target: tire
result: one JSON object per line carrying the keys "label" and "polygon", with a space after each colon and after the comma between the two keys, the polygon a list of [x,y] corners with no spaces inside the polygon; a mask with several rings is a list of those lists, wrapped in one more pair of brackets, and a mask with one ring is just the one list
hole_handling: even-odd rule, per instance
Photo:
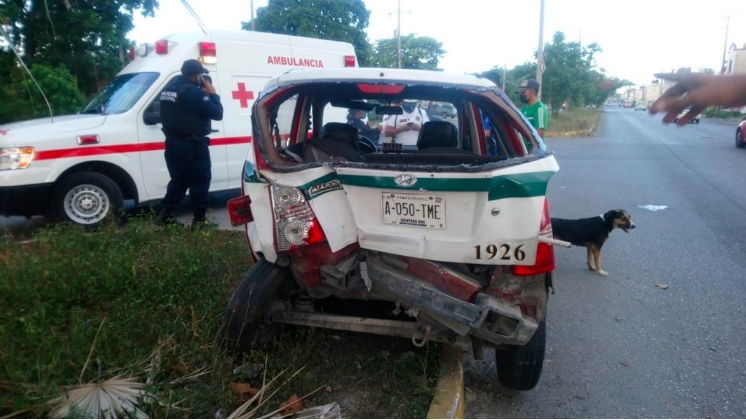
{"label": "tire", "polygon": [[52,194],[52,212],[59,220],[68,221],[90,228],[98,226],[108,218],[116,217],[120,213],[123,206],[123,194],[118,185],[110,178],[100,173],[94,172],[78,172],[67,176],[57,183]]}
{"label": "tire", "polygon": [[495,350],[496,358],[496,363],[499,382],[506,388],[519,391],[527,391],[533,389],[538,382],[542,371],[544,361],[546,341],[546,320],[542,320],[533,336],[529,342],[522,346],[506,346],[506,348],[500,348]]}
{"label": "tire", "polygon": [[264,336],[269,326],[266,315],[272,303],[278,296],[278,289],[285,281],[292,281],[292,275],[289,269],[268,262],[261,258],[249,269],[240,282],[233,294],[224,315],[224,321],[222,331],[222,343],[225,349],[231,352],[247,352],[253,348],[262,347],[267,341]]}
{"label": "tire", "polygon": [[735,144],[737,148],[742,148],[746,147],[746,143],[744,143],[743,135],[742,131],[739,127],[736,132],[735,140]]}

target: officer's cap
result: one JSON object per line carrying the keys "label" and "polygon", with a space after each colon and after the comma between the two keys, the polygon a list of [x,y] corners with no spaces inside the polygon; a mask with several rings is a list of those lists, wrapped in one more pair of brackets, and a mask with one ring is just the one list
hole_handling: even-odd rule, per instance
{"label": "officer's cap", "polygon": [[182,75],[188,76],[200,74],[209,74],[209,71],[203,67],[201,63],[197,60],[194,59],[184,60],[181,70]]}

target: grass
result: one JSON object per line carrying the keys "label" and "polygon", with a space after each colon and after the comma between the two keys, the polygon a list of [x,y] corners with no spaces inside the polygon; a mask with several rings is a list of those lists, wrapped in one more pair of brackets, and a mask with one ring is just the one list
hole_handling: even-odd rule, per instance
{"label": "grass", "polygon": [[586,130],[592,128],[600,116],[602,110],[599,108],[594,109],[590,108],[582,108],[578,109],[572,109],[564,111],[556,115],[550,114],[546,135],[546,137],[550,137],[555,133],[561,133]]}
{"label": "grass", "polygon": [[[424,417],[431,399],[437,370],[438,345],[417,349],[407,340],[283,325],[280,336],[266,348],[241,356],[225,354],[219,347],[217,338],[223,311],[237,281],[252,264],[243,232],[206,230],[192,232],[184,228],[155,229],[148,218],[132,219],[124,227],[106,226],[91,232],[66,224],[37,229],[29,241],[0,240],[0,378],[0,416],[50,417],[64,395],[99,395],[102,388],[137,381],[143,392],[130,393],[140,413],[157,418],[209,418],[230,413],[244,402],[234,389],[238,383],[258,388],[284,370],[288,372],[272,398],[259,413],[270,413],[291,395],[309,396],[306,406],[341,402],[344,417]],[[76,418],[85,416],[74,408],[57,411]]]}

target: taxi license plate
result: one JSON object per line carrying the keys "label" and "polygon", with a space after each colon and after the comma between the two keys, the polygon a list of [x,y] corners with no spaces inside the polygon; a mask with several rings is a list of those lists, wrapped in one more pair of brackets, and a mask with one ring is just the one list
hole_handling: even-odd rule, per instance
{"label": "taxi license plate", "polygon": [[382,222],[386,224],[414,226],[437,229],[445,229],[446,211],[445,197],[440,195],[420,194],[411,194],[384,192],[382,195]]}

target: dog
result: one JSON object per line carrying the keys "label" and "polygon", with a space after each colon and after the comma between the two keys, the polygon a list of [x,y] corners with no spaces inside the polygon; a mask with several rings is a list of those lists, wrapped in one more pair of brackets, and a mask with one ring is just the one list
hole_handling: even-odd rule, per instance
{"label": "dog", "polygon": [[[628,233],[636,225],[632,222],[630,213],[621,209],[608,211],[600,216],[580,219],[571,219],[551,218],[552,229],[554,238],[569,242],[573,245],[586,247],[587,253],[587,265],[590,271],[595,271],[602,276],[608,276],[607,272],[602,269],[601,260],[601,249],[614,228],[619,228]],[[595,268],[592,264],[592,256],[595,263]]]}

